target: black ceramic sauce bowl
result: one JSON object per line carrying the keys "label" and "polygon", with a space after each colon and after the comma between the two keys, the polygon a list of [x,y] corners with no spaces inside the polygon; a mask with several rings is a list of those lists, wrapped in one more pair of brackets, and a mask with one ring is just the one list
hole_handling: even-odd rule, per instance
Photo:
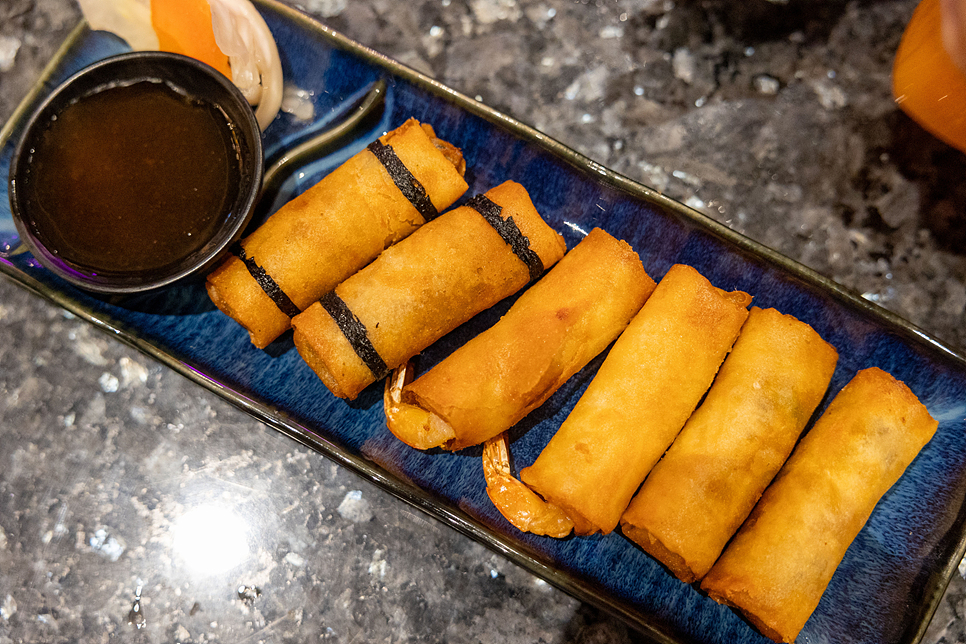
{"label": "black ceramic sauce bowl", "polygon": [[[241,235],[256,205],[263,177],[263,151],[260,131],[250,105],[228,78],[199,61],[179,55],[154,51],[123,54],[94,63],[65,81],[34,111],[16,148],[10,169],[9,190],[12,213],[22,241],[44,267],[76,286],[96,293],[121,294],[153,290],[210,268]],[[127,130],[139,138],[137,156],[119,157],[129,152],[114,145],[121,136],[101,124],[118,120],[123,110],[106,98],[138,88],[164,87],[164,100],[202,106],[213,116],[178,142],[182,119],[171,115],[163,102],[156,110],[164,133],[150,130],[161,127],[145,116],[142,133],[140,107],[129,107]],[[211,196],[208,188],[191,186],[195,176],[209,169],[209,157],[197,158],[194,142],[211,134],[209,126],[221,130],[211,139],[225,142],[219,167],[225,167],[225,181],[214,173],[214,194],[205,212],[194,212],[196,205]],[[61,137],[59,148],[52,148],[56,130],[77,121],[78,105],[86,105],[89,135],[86,143],[75,144],[73,139]],[[164,136],[182,147],[165,161],[174,174],[159,172],[158,150],[164,149]],[[191,226],[185,230],[159,226],[163,218],[177,216]],[[93,180],[76,178],[103,161],[105,170]],[[136,248],[151,249],[158,256],[151,262],[140,262]],[[167,242],[179,249],[166,256]],[[114,208],[126,199],[129,206]],[[117,237],[124,228],[126,237]]]}

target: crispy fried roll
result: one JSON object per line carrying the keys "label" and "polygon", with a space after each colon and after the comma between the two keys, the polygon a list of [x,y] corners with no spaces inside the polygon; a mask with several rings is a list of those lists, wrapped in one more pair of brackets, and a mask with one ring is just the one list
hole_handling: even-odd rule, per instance
{"label": "crispy fried roll", "polygon": [[837,396],[800,443],[727,548],[704,579],[702,587],[714,599],[738,609],[768,637],[781,642],[793,642],[816,607],[835,570],[881,497],[897,480],[934,433],[938,424],[907,386],[880,369],[861,370]]}
{"label": "crispy fried roll", "polygon": [[726,292],[717,288],[690,266],[676,265],[671,268],[641,310],[615,344],[604,363],[578,403],[532,466],[521,470],[522,481],[549,502],[563,509],[574,522],[576,534],[609,533],[614,529],[637,488],[674,439],[711,384],[718,369],[733,344],[748,313],[749,295],[740,291]]}
{"label": "crispy fried roll", "polygon": [[661,461],[655,466],[621,518],[622,532],[688,583],[703,577],[752,509],[757,500],[783,464],[827,390],[837,362],[838,353],[807,324],[773,309],[762,310],[754,306],[731,352],[701,406],[694,413]]}
{"label": "crispy fried roll", "polygon": [[409,445],[422,449],[438,446],[453,450],[480,443],[503,432],[544,402],[554,391],[604,349],[622,331],[655,286],[645,272],[638,256],[629,245],[596,228],[560,261],[557,266],[519,298],[499,323],[477,336],[402,390],[401,404],[387,404],[388,425],[394,434]]}
{"label": "crispy fried roll", "polygon": [[390,246],[455,202],[468,188],[462,176],[465,165],[459,150],[436,137],[430,126],[411,119],[355,155],[300,196],[283,206],[246,239],[207,278],[207,291],[216,306],[247,329],[255,346],[264,348],[290,327],[290,319]]}
{"label": "crispy fried roll", "polygon": [[508,181],[470,200],[468,204],[442,215],[381,254],[378,258],[293,319],[295,343],[301,355],[336,396],[352,399],[368,386],[465,321],[520,289],[558,261],[566,251],[564,239],[546,224],[535,209],[523,185]]}

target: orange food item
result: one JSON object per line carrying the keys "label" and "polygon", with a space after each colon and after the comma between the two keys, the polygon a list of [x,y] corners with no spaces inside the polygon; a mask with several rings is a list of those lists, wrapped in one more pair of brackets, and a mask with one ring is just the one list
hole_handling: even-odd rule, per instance
{"label": "orange food item", "polygon": [[[554,265],[567,251],[563,238],[542,220],[523,185],[508,181],[423,225],[411,235],[385,251],[369,264],[292,319],[296,349],[334,395],[351,400],[370,384],[384,377],[378,362],[393,370],[467,320],[527,285],[539,272]],[[339,300],[350,314],[362,325],[364,341],[352,333],[331,307]],[[530,255],[513,247],[514,241],[526,245]],[[374,353],[366,354],[366,342]],[[512,226],[517,238],[508,229]]]}
{"label": "orange food item", "polygon": [[812,614],[848,548],[866,522],[879,500],[896,482],[937,429],[938,423],[906,385],[878,368],[863,369],[835,397],[821,417],[807,433],[700,586],[714,600],[737,609],[765,635],[777,642],[794,643],[798,634]]}
{"label": "orange food item", "polygon": [[701,406],[692,415],[661,461],[655,466],[621,518],[622,533],[667,566],[678,577],[689,584],[704,577],[790,453],[827,389],[838,361],[838,352],[807,324],[776,310],[753,307],[735,344]]}
{"label": "orange food item", "polygon": [[[438,212],[450,206],[466,191],[465,162],[459,150],[436,136],[432,126],[410,119],[401,126],[379,138],[380,148],[374,143],[354,155],[312,187],[282,207],[240,243],[240,253],[231,254],[207,277],[207,290],[214,304],[248,330],[255,346],[263,349],[291,326],[291,319],[374,259],[389,246],[412,233],[431,216],[428,205]],[[420,186],[420,192],[411,191],[410,195],[427,213],[426,218],[400,188],[395,179]],[[400,163],[390,162],[392,174],[374,151],[389,148]],[[290,299],[295,311],[284,305],[279,293]]]}
{"label": "orange food item", "polygon": [[612,532],[639,486],[673,441],[710,386],[747,317],[751,296],[741,291],[728,292],[714,286],[693,267],[678,264],[671,268],[615,343],[585,393],[533,464],[520,472],[521,481],[547,501],[563,510],[574,522],[576,535]]}
{"label": "orange food item", "polygon": [[232,77],[228,56],[223,53],[216,43],[213,31],[211,10],[208,0],[154,0],[151,4],[151,18],[152,26],[158,37],[160,50],[182,54],[204,62],[228,77]]}
{"label": "orange food item", "polygon": [[397,438],[417,449],[443,448],[451,451],[477,445],[501,434],[545,402],[555,391],[609,345],[621,333],[654,289],[654,283],[645,271],[639,256],[629,245],[596,227],[520,298],[497,323],[476,336],[386,402],[387,426]]}
{"label": "orange food item", "polygon": [[490,499],[504,517],[520,531],[560,538],[566,537],[573,529],[574,523],[561,509],[545,501],[520,481],[514,477],[511,471],[507,431],[486,441],[483,448],[483,466],[485,479],[487,483],[486,491]]}
{"label": "orange food item", "polygon": [[966,76],[956,64],[944,46],[942,16],[940,0],[923,0],[916,9],[906,29],[896,55],[893,70],[893,90],[897,105],[923,127],[938,138],[962,151],[966,151]]}

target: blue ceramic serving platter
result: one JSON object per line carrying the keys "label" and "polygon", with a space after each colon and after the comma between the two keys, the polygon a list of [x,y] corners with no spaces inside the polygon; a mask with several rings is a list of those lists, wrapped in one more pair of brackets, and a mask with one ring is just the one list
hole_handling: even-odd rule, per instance
{"label": "blue ceramic serving platter", "polygon": [[[936,435],[879,505],[849,550],[798,642],[913,643],[920,639],[966,547],[963,504],[966,483],[966,360],[909,324],[848,293],[814,273],[680,205],[603,168],[537,132],[349,40],[293,10],[264,0],[257,4],[278,42],[286,79],[311,94],[316,116],[308,123],[282,113],[263,135],[269,161],[310,133],[326,130],[346,115],[376,80],[387,82],[384,108],[341,140],[338,148],[305,166],[283,184],[275,205],[304,190],[377,136],[412,116],[435,126],[438,135],[461,148],[468,164],[469,197],[510,178],[525,185],[542,216],[573,246],[594,226],[628,241],[638,251],[649,274],[657,280],[676,262],[693,265],[720,288],[747,290],[759,307],[774,307],[807,322],[839,350],[840,360],[825,404],[860,369],[876,365],[907,383],[940,422]],[[76,290],[43,268],[27,253],[0,259],[0,271],[17,282],[114,334],[289,436],[321,452],[582,599],[611,610],[661,642],[724,644],[768,642],[743,619],[685,584],[619,534],[558,540],[518,533],[495,510],[486,496],[479,448],[456,453],[418,452],[397,441],[384,426],[380,382],[351,403],[334,398],[301,360],[288,334],[264,351],[252,347],[245,331],[211,305],[200,281],[179,284],[156,293],[121,299],[96,297]],[[0,134],[0,174],[7,176],[12,152],[30,112],[60,82],[89,63],[128,49],[122,41],[80,25],[63,46],[36,87]],[[511,432],[515,467],[530,465],[567,414],[601,362],[599,357]],[[503,302],[445,337],[419,357],[420,368],[430,365],[499,318],[511,303]],[[0,189],[0,249],[17,245],[5,184]]]}

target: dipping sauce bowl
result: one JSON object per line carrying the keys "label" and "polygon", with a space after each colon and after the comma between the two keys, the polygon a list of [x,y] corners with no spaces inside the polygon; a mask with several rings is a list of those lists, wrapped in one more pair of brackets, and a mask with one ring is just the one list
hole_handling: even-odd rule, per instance
{"label": "dipping sauce bowl", "polygon": [[72,284],[89,291],[111,294],[133,293],[155,289],[210,268],[241,235],[251,217],[259,195],[263,173],[263,151],[260,131],[252,109],[229,79],[201,62],[176,54],[152,51],[123,54],[94,63],[60,85],[30,118],[12,159],[9,181],[10,206],[22,241],[42,265]]}

